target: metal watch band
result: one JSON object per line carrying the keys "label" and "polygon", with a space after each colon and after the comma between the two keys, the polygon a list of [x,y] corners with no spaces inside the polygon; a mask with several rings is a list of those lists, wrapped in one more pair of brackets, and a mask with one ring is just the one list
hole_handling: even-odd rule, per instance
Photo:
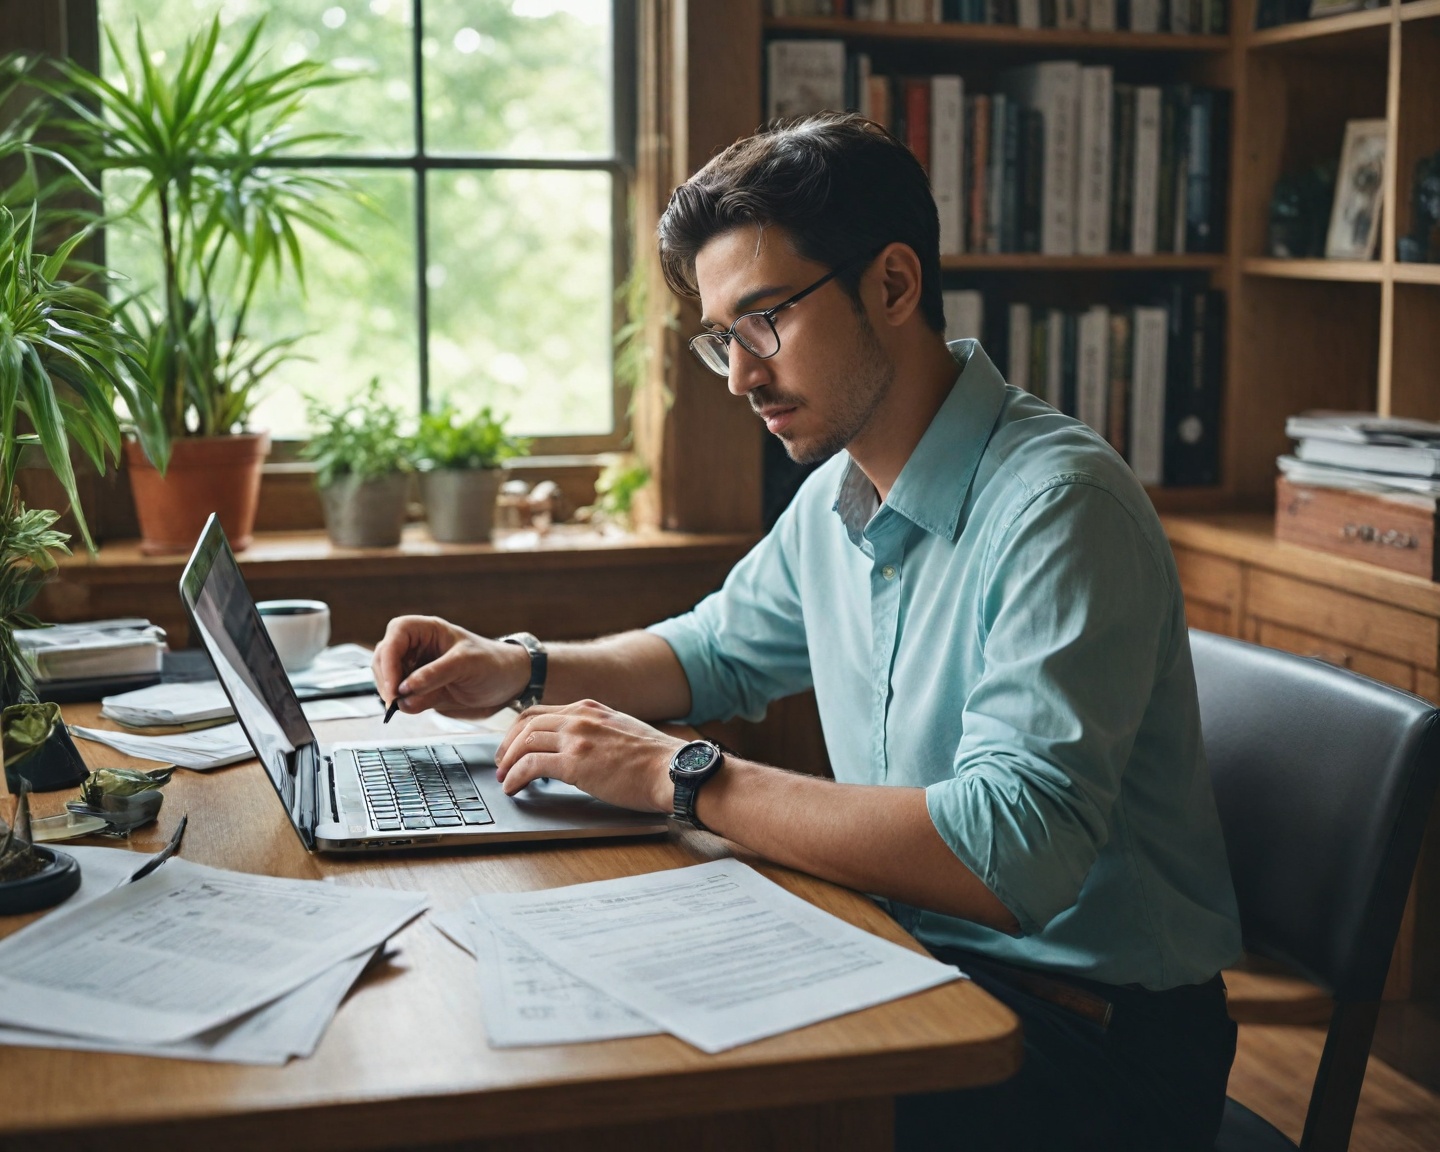
{"label": "metal watch band", "polygon": [[[703,831],[709,830],[698,817],[695,808],[700,788],[719,771],[724,762],[724,753],[721,747],[712,741],[701,739],[689,742],[676,752],[671,762],[670,775],[674,787],[672,813],[673,818]],[[697,771],[680,771],[679,766],[682,758],[689,750],[705,748],[710,752],[710,764]]]}
{"label": "metal watch band", "polygon": [[702,831],[709,831],[696,814],[695,806],[699,790],[705,780],[695,781],[676,779],[674,789],[673,818]]}
{"label": "metal watch band", "polygon": [[548,663],[548,655],[544,646],[533,634],[526,632],[518,632],[501,637],[502,642],[518,645],[527,651],[530,661],[530,676],[527,685],[515,702],[515,707],[522,711],[540,702],[543,697],[545,687]]}

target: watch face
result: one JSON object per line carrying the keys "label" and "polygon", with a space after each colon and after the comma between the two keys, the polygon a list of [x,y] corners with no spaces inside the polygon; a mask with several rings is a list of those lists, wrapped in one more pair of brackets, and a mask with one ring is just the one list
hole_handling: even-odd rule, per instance
{"label": "watch face", "polygon": [[678,771],[688,773],[695,773],[701,771],[710,766],[715,754],[713,748],[707,744],[701,743],[691,743],[682,748],[677,754],[673,762],[674,768]]}

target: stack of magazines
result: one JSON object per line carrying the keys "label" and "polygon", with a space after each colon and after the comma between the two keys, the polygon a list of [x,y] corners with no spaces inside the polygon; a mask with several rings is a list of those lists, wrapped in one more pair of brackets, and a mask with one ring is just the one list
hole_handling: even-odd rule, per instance
{"label": "stack of magazines", "polygon": [[165,631],[143,618],[122,618],[16,630],[14,634],[19,650],[31,669],[40,699],[62,701],[93,699],[104,693],[142,687],[160,682],[165,645]]}
{"label": "stack of magazines", "polygon": [[1440,423],[1412,419],[1381,417],[1377,413],[1312,411],[1288,418],[1285,434],[1298,442],[1293,455],[1280,456],[1278,462],[1281,472],[1295,484],[1379,493],[1410,493],[1440,498]]}

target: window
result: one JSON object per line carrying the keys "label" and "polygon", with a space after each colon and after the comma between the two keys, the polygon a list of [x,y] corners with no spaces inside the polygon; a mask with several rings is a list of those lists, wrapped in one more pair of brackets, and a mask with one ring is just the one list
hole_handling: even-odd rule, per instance
{"label": "window", "polygon": [[[253,422],[279,436],[304,435],[304,394],[338,401],[378,375],[391,402],[414,411],[449,399],[467,411],[485,403],[511,416],[511,430],[536,437],[539,451],[583,453],[616,446],[622,438],[624,405],[612,382],[614,287],[624,268],[628,160],[633,132],[632,0],[290,0],[100,0],[101,19],[128,51],[138,20],[153,58],[173,53],[217,10],[237,35],[263,14],[269,62],[321,59],[349,79],[308,95],[304,129],[345,132],[344,145],[304,159],[307,166],[344,172],[374,206],[341,205],[354,253],[314,237],[306,244],[306,294],[291,285],[271,291],[260,306],[256,335],[307,333],[296,359],[273,373]],[[142,285],[158,279],[154,241],[137,225],[116,225],[107,236],[108,263]],[[104,45],[101,67],[113,75],[115,62]]]}

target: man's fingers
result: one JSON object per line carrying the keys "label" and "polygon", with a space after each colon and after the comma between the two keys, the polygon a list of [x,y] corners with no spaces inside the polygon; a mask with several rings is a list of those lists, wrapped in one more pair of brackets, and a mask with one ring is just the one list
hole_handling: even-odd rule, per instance
{"label": "man's fingers", "polygon": [[564,780],[568,783],[564,774],[564,757],[551,753],[532,752],[521,756],[504,774],[498,773],[505,794],[513,796],[535,779],[548,778]]}

